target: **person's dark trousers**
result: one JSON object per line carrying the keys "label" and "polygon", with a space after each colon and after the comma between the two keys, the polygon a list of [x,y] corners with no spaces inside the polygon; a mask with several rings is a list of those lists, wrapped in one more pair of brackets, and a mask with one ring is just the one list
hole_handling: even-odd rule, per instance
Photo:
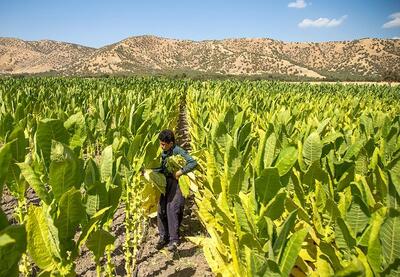
{"label": "person's dark trousers", "polygon": [[158,208],[157,219],[158,226],[160,237],[171,242],[179,242],[179,227],[181,223],[183,217],[184,203],[185,199],[182,195],[178,182],[175,178],[171,177],[167,177],[166,180],[167,182],[165,195],[161,194]]}

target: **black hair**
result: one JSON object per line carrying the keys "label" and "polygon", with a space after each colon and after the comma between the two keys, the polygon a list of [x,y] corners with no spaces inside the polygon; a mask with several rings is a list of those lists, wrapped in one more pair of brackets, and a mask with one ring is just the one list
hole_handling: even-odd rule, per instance
{"label": "black hair", "polygon": [[174,134],[172,130],[166,129],[167,130],[163,130],[160,132],[158,137],[160,141],[168,143],[172,142],[175,143],[175,138]]}

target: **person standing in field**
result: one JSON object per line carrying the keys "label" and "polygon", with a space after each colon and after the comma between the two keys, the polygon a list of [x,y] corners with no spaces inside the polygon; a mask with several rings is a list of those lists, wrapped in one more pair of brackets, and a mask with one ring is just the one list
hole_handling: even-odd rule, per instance
{"label": "person standing in field", "polygon": [[[183,196],[178,183],[179,177],[191,171],[196,167],[197,163],[187,152],[175,143],[175,137],[173,131],[169,130],[164,130],[159,133],[160,148],[162,148],[161,167],[153,170],[164,174],[166,178],[166,187],[165,194],[161,194],[158,207],[157,218],[157,222],[160,238],[156,245],[156,249],[160,250],[168,244],[167,250],[172,251],[176,251],[179,244],[179,228],[182,222],[185,198]],[[167,158],[173,155],[181,155],[186,161],[186,165],[174,174],[167,171],[166,166]]]}

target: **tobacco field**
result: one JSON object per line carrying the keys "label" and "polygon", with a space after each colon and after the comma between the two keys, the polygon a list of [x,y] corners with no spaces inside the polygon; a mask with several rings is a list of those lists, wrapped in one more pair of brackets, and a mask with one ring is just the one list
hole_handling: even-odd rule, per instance
{"label": "tobacco field", "polygon": [[[0,210],[0,276],[76,276],[76,262],[85,246],[91,252],[95,263],[97,276],[116,276],[111,256],[116,238],[110,231],[112,220],[118,208],[123,207],[124,219],[123,259],[126,276],[134,276],[144,233],[156,209],[163,182],[148,175],[142,176],[142,170],[158,167],[160,161],[159,131],[168,128],[181,132],[177,123],[183,107],[187,122],[186,132],[190,135],[191,155],[199,162],[196,170],[180,179],[181,189],[185,196],[194,198],[197,217],[208,234],[186,237],[201,248],[214,276],[400,276],[400,86],[341,84],[318,84],[228,80],[202,81],[158,78],[6,78],[0,79],[0,192],[11,194],[17,200],[11,216]],[[26,191],[33,191],[37,201],[31,201]]]}

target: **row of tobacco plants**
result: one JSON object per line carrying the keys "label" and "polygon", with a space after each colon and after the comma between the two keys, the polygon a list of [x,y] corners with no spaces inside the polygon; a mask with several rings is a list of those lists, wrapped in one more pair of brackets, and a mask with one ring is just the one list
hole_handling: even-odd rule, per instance
{"label": "row of tobacco plants", "polygon": [[319,85],[224,81],[192,84],[186,91],[186,97],[193,151],[200,165],[196,174],[197,187],[194,191],[199,217],[210,236],[189,238],[203,247],[206,258],[213,272],[218,276],[333,276],[399,276],[400,269],[400,87],[344,85]]}
{"label": "row of tobacco plants", "polygon": [[[115,212],[119,208],[124,210],[125,241],[123,247],[126,275],[132,276],[147,217],[153,211],[156,204],[153,191],[147,189],[140,175],[141,169],[155,167],[159,161],[159,148],[157,134],[162,128],[173,128],[176,122],[179,97],[182,85],[168,80],[144,79],[88,79],[34,78],[30,79],[0,79],[0,196],[5,185],[16,200],[15,209],[10,221],[0,208],[0,276],[29,276],[35,273],[41,276],[76,276],[76,262],[84,248],[89,249],[96,264],[97,275],[115,276],[115,268],[111,256],[114,249],[115,236],[110,232]],[[27,189],[31,187],[39,200],[34,203],[27,198]]]}

